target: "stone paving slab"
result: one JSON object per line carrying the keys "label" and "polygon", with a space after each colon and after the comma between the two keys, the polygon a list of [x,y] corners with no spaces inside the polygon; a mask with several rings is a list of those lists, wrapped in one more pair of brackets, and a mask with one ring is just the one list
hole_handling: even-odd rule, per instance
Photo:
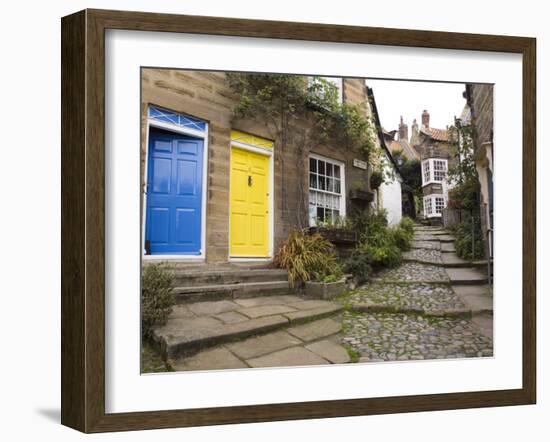
{"label": "stone paving slab", "polygon": [[478,270],[474,268],[448,268],[445,270],[452,284],[475,284],[486,283],[488,277]]}
{"label": "stone paving slab", "polygon": [[243,307],[254,307],[266,305],[284,304],[288,304],[301,301],[303,300],[300,297],[291,295],[275,295],[271,296],[268,296],[249,298],[236,299],[233,301]]}
{"label": "stone paving slab", "polygon": [[250,338],[243,341],[227,345],[227,348],[241,359],[248,359],[261,356],[290,347],[301,345],[302,341],[291,335],[285,331],[278,331],[261,336]]}
{"label": "stone paving slab", "polygon": [[455,237],[451,235],[440,235],[437,237],[439,241],[444,242],[453,242],[455,241]]}
{"label": "stone paving slab", "polygon": [[302,300],[299,302],[290,303],[289,306],[296,309],[301,310],[307,310],[319,308],[324,307],[328,307],[334,305],[332,302],[323,300]]}
{"label": "stone paving slab", "polygon": [[[481,333],[487,338],[493,340],[493,319],[492,315],[485,314],[481,315],[472,318],[472,323],[476,324]],[[487,351],[485,356],[492,356],[492,348],[491,352]]]}
{"label": "stone paving slab", "polygon": [[234,302],[225,300],[219,301],[213,301],[199,302],[187,304],[187,306],[191,312],[198,316],[212,316],[221,313],[238,309],[240,306]]}
{"label": "stone paving slab", "polygon": [[490,287],[487,285],[459,285],[453,284],[452,287],[453,291],[459,296],[479,295],[492,296]]}
{"label": "stone paving slab", "polygon": [[461,297],[462,298],[466,306],[475,314],[482,312],[493,312],[493,298],[489,296],[483,295],[466,295]]}
{"label": "stone paving slab", "polygon": [[425,241],[413,240],[411,243],[411,247],[414,249],[429,249],[440,250],[441,248],[441,243],[438,241]]}
{"label": "stone paving slab", "polygon": [[214,316],[215,318],[220,320],[226,324],[229,324],[241,322],[249,320],[249,317],[246,316],[239,313],[235,311],[228,311]]}
{"label": "stone paving slab", "polygon": [[[154,331],[154,337],[161,345],[167,357],[171,358],[182,354],[200,350],[209,347],[258,334],[266,333],[286,326],[290,323],[287,318],[279,315],[274,315],[231,324],[225,324],[211,317],[202,317],[197,319],[169,321],[167,325]],[[200,319],[203,323],[197,323]]]}
{"label": "stone paving slab", "polygon": [[441,251],[444,252],[455,252],[456,250],[454,244],[455,243],[441,243],[440,246]]}
{"label": "stone paving slab", "polygon": [[188,358],[181,358],[177,360],[170,360],[170,365],[174,371],[208,370],[234,369],[245,368],[249,366],[239,359],[226,349],[222,347],[221,348],[217,348],[206,350]]}
{"label": "stone paving slab", "polygon": [[437,235],[426,234],[418,235],[420,234],[415,234],[414,236],[414,240],[417,241],[440,241],[440,237],[436,236]]}
{"label": "stone paving slab", "polygon": [[457,256],[456,254],[452,253],[444,253],[446,254],[442,254],[441,259],[443,264],[468,264],[469,266],[469,261],[463,259]]}
{"label": "stone paving slab", "polygon": [[327,337],[340,332],[342,328],[342,324],[340,322],[330,318],[326,318],[298,326],[290,327],[287,331],[292,335],[302,340],[308,342]]}
{"label": "stone paving slab", "polygon": [[330,340],[323,340],[307,345],[305,348],[320,356],[325,359],[334,364],[342,364],[350,362],[350,357],[348,353],[345,348],[337,344]]}
{"label": "stone paving slab", "polygon": [[250,318],[257,318],[267,316],[277,315],[278,314],[295,312],[297,310],[287,305],[264,305],[262,306],[243,308],[239,309],[238,313],[248,316]]}
{"label": "stone paving slab", "polygon": [[334,315],[338,313],[343,310],[343,306],[339,304],[334,303],[330,302],[329,305],[312,309],[305,310],[301,310],[294,312],[289,313],[285,313],[284,316],[289,320],[291,324],[295,324]]}
{"label": "stone paving slab", "polygon": [[210,317],[196,317],[191,319],[185,318],[178,318],[170,319],[165,325],[154,330],[154,334],[158,336],[175,336],[179,334],[184,334],[192,332],[196,330],[216,328],[224,324],[216,318]]}
{"label": "stone paving slab", "polygon": [[327,360],[322,358],[316,354],[302,347],[293,347],[256,358],[253,358],[246,361],[251,367],[281,367],[296,366],[319,365],[325,365],[330,363]]}
{"label": "stone paving slab", "polygon": [[169,319],[190,319],[196,317],[196,315],[191,311],[187,305],[180,304],[174,306],[170,315],[169,314]]}

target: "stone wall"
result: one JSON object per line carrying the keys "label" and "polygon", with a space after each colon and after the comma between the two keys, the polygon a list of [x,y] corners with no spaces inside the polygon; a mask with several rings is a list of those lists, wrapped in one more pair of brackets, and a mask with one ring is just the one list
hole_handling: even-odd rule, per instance
{"label": "stone wall", "polygon": [[486,255],[492,254],[488,247],[491,247],[488,235],[488,229],[492,227],[492,204],[489,186],[492,186],[493,162],[494,151],[493,134],[493,85],[479,84],[468,84],[466,88],[466,96],[471,114],[471,122],[474,129],[474,154],[477,172],[479,177],[481,193],[480,210],[480,215],[483,239],[486,245]]}
{"label": "stone wall", "polygon": [[[144,176],[147,135],[147,109],[149,105],[155,105],[207,121],[209,130],[208,149],[208,170],[206,220],[206,256],[208,262],[219,262],[228,260],[229,246],[229,190],[231,130],[238,130],[274,141],[274,248],[275,252],[286,237],[291,226],[308,226],[308,154],[313,153],[344,162],[345,166],[346,195],[353,186],[370,190],[367,171],[353,166],[353,158],[361,158],[359,152],[351,151],[337,144],[329,142],[325,145],[306,146],[294,137],[287,144],[284,153],[273,129],[263,120],[234,120],[232,111],[238,99],[228,86],[223,72],[173,70],[167,69],[142,69],[142,181]],[[343,97],[347,103],[358,104],[366,103],[366,88],[363,79],[345,79],[343,83]],[[347,211],[351,210],[350,201],[346,201]]]}

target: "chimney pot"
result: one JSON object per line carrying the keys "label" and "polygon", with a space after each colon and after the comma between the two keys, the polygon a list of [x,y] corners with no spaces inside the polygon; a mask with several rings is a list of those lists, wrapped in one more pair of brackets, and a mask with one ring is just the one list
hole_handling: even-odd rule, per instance
{"label": "chimney pot", "polygon": [[430,119],[430,115],[427,110],[424,110],[422,113],[422,125],[426,127],[429,127]]}
{"label": "chimney pot", "polygon": [[403,123],[403,118],[401,115],[400,120],[398,135],[398,139],[401,140],[408,140],[408,125]]}

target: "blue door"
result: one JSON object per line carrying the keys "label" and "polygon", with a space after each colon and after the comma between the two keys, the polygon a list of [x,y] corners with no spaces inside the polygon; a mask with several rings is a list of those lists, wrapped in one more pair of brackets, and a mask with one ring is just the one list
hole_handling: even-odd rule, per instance
{"label": "blue door", "polygon": [[151,128],[149,141],[146,225],[146,253],[151,254],[176,255],[199,255],[201,251],[202,193],[203,167],[203,139],[182,135]]}

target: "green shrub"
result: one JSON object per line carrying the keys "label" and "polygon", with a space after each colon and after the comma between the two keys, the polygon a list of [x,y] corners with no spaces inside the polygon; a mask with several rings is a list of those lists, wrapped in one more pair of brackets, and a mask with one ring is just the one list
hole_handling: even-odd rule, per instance
{"label": "green shrub", "polygon": [[321,275],[317,275],[317,279],[325,283],[331,283],[336,282],[341,280],[343,275],[341,268],[338,265],[338,269],[333,270],[333,272],[329,274],[323,275],[321,278]]}
{"label": "green shrub", "polygon": [[[455,248],[457,256],[469,260],[484,258],[484,248],[481,233],[481,229],[479,221],[470,219],[459,224],[455,229]],[[474,224],[473,234],[474,238],[474,249],[472,254],[472,221]]]}
{"label": "green shrub", "polygon": [[[407,250],[410,246],[412,235],[408,230],[398,227],[394,228],[388,228],[387,213],[385,210],[379,210],[371,214],[361,213],[355,220],[359,235],[359,244],[352,260],[345,266],[354,267],[356,273],[351,271],[354,275],[368,273],[371,267],[376,269],[386,267],[395,267],[401,263],[401,250]],[[368,263],[369,269],[365,268]]]}
{"label": "green shrub", "polygon": [[365,242],[374,245],[382,245],[388,242],[389,233],[388,232],[387,211],[382,209],[370,214],[363,215],[358,228],[360,242],[364,243]]}
{"label": "green shrub", "polygon": [[384,177],[382,172],[376,170],[372,172],[370,179],[370,186],[372,190],[375,190],[379,188],[384,181]]}
{"label": "green shrub", "polygon": [[400,221],[399,226],[408,232],[412,235],[414,235],[414,228],[415,224],[414,220],[407,216],[403,216]]}
{"label": "green shrub", "polygon": [[372,269],[371,266],[371,256],[359,249],[355,249],[348,258],[345,259],[343,263],[343,268],[344,272],[353,274],[356,279],[358,283],[362,283],[366,281]]}
{"label": "green shrub", "polygon": [[367,254],[370,258],[370,261],[373,268],[378,269],[386,267],[392,268],[397,266],[401,263],[402,257],[401,249],[394,244],[391,243],[379,246],[366,244],[362,245],[361,248],[362,252]]}
{"label": "green shrub", "polygon": [[291,230],[287,239],[281,246],[274,257],[274,261],[275,265],[288,271],[289,281],[293,287],[298,282],[303,282],[311,280],[321,280],[330,275],[341,275],[341,269],[337,263],[333,245],[319,234],[307,235],[303,232],[298,230]]}
{"label": "green shrub", "polygon": [[411,244],[413,237],[413,233],[406,230],[400,226],[397,226],[390,230],[392,235],[394,244],[402,251],[410,250]]}
{"label": "green shrub", "polygon": [[172,276],[158,265],[149,265],[144,268],[142,279],[142,295],[141,299],[142,307],[141,317],[142,321],[142,331],[145,336],[150,336],[153,327],[165,324],[169,315],[172,311],[175,301],[172,291]]}

